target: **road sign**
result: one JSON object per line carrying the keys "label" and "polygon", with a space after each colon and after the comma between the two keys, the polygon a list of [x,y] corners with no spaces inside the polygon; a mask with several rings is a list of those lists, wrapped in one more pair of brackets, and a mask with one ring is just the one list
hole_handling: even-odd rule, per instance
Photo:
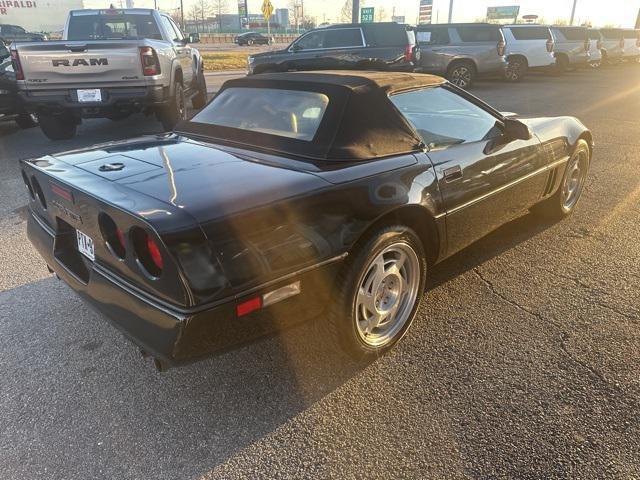
{"label": "road sign", "polygon": [[360,23],[373,23],[374,21],[374,7],[363,7],[360,11]]}
{"label": "road sign", "polygon": [[516,19],[519,13],[519,6],[501,6],[497,7],[487,7],[487,19],[491,20],[508,19]]}
{"label": "road sign", "polygon": [[393,22],[401,24],[407,23],[406,22],[405,16],[392,16],[392,22]]}
{"label": "road sign", "polygon": [[432,18],[433,0],[420,0],[419,7],[419,17],[418,24],[432,24]]}
{"label": "road sign", "polygon": [[264,0],[261,8],[263,16],[267,22],[270,18],[272,14],[274,9],[272,4],[271,4],[270,0]]}

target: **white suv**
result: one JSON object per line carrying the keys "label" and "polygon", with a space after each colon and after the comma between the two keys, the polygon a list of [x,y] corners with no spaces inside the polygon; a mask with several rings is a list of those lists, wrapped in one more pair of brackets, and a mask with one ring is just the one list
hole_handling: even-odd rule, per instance
{"label": "white suv", "polygon": [[529,68],[547,68],[555,65],[555,58],[553,53],[554,45],[554,38],[549,27],[541,25],[534,25],[519,24],[517,25],[506,25],[502,27],[503,34],[506,42],[506,51],[505,55],[508,63],[505,73],[506,79],[510,81],[517,81],[521,80]]}

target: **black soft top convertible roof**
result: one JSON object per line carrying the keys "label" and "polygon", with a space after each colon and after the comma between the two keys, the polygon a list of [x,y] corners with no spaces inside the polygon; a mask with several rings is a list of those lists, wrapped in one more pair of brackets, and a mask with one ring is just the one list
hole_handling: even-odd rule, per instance
{"label": "black soft top convertible roof", "polygon": [[192,134],[244,146],[249,149],[267,150],[284,154],[320,160],[363,160],[413,152],[420,149],[422,141],[416,131],[390,101],[388,95],[402,91],[440,85],[446,81],[442,78],[425,74],[345,71],[319,71],[315,72],[301,72],[262,74],[230,80],[224,83],[220,91],[233,87],[248,88],[269,88],[306,91],[322,93],[328,96],[329,100],[326,112],[312,141],[289,138],[270,134],[190,121],[180,124],[176,130],[180,133]]}

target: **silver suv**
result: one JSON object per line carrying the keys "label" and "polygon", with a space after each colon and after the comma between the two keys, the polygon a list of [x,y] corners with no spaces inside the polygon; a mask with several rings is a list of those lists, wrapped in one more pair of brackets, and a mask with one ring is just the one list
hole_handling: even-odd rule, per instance
{"label": "silver suv", "polygon": [[506,67],[505,52],[505,41],[499,25],[471,23],[473,24],[451,24],[419,25],[416,30],[416,40],[421,53],[416,70],[425,72],[443,75],[452,83],[463,88],[469,87],[478,76],[495,75],[503,75]]}
{"label": "silver suv", "polygon": [[557,73],[562,73],[573,68],[588,65],[590,60],[590,44],[588,28],[584,27],[564,26],[552,26],[551,30],[555,40],[554,53],[556,60]]}

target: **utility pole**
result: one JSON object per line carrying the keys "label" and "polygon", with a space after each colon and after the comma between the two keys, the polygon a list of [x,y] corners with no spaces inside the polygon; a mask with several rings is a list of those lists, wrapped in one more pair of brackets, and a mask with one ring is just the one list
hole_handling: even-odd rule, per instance
{"label": "utility pole", "polygon": [[577,0],[574,0],[570,19],[569,25],[573,25],[575,13],[576,8]]}
{"label": "utility pole", "polygon": [[450,0],[449,10],[448,17],[448,23],[452,23],[452,19],[453,7],[454,0]]}
{"label": "utility pole", "polygon": [[359,23],[359,11],[360,9],[359,4],[359,0],[353,0],[352,5],[352,23]]}
{"label": "utility pole", "polygon": [[185,30],[184,11],[183,0],[180,0],[180,4],[181,22],[181,26],[183,31],[187,31]]}

